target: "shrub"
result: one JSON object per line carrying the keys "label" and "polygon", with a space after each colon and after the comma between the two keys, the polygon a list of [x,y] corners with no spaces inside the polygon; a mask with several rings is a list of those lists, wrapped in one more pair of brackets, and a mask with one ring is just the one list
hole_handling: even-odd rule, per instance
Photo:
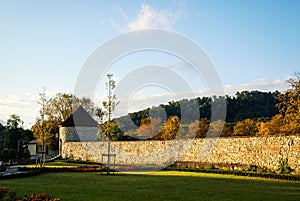
{"label": "shrub", "polygon": [[279,174],[288,174],[293,170],[289,167],[288,162],[288,158],[281,158],[279,159],[279,163],[277,169],[277,170]]}
{"label": "shrub", "polygon": [[0,200],[3,201],[15,201],[16,199],[16,193],[11,191],[7,188],[2,186],[0,186]]}
{"label": "shrub", "polygon": [[31,155],[30,156],[30,151],[27,149],[21,149],[18,156],[18,159],[22,159],[26,160],[30,159]]}
{"label": "shrub", "polygon": [[59,198],[55,198],[51,195],[45,193],[35,194],[29,195],[31,196],[26,196],[22,199],[17,199],[16,197],[16,193],[9,190],[8,188],[0,186],[0,201],[60,201],[60,199]]}
{"label": "shrub", "polygon": [[207,169],[216,169],[213,164],[209,164],[211,165],[207,166]]}
{"label": "shrub", "polygon": [[1,156],[2,160],[8,161],[7,160],[9,159],[8,150],[9,149],[3,149],[1,152]]}
{"label": "shrub", "polygon": [[247,169],[245,170],[247,171],[256,172],[257,170],[257,166],[255,165],[249,165]]}

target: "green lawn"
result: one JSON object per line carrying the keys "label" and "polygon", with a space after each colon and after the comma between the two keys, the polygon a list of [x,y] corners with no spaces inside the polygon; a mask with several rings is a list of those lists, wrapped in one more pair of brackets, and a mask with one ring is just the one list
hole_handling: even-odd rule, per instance
{"label": "green lawn", "polygon": [[[56,167],[56,168],[63,167],[69,168],[72,167],[80,167],[85,166],[83,167],[90,166],[95,166],[95,164],[89,164],[79,163],[75,163],[63,161],[55,161],[53,162],[47,162],[45,163],[45,167],[53,167],[51,168]],[[23,165],[26,167],[30,167],[32,168],[36,167],[36,164],[31,164],[29,165]]]}
{"label": "green lawn", "polygon": [[5,186],[12,190],[17,192],[18,198],[26,194],[46,192],[60,198],[63,201],[107,201],[145,200],[178,201],[199,200],[208,201],[212,200],[217,201],[224,201],[235,200],[240,201],[255,200],[273,200],[300,201],[300,182],[295,182],[265,179],[256,178],[240,177],[228,175],[223,175],[183,172],[158,172],[150,174],[126,174],[122,173],[114,175],[101,175],[98,173],[93,172],[91,173],[48,173],[30,177],[14,179],[0,180],[0,185]]}

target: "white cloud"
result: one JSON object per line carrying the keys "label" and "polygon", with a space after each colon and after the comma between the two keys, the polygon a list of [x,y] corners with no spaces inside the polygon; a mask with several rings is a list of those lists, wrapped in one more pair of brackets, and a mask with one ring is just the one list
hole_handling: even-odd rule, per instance
{"label": "white cloud", "polygon": [[178,13],[173,13],[167,10],[161,10],[157,11],[152,8],[149,5],[145,4],[143,5],[142,5],[136,19],[130,22],[127,26],[129,30],[133,30],[149,28],[158,28],[171,29],[175,23],[178,19]]}
{"label": "white cloud", "polygon": [[18,93],[20,94],[1,94],[0,97],[0,119],[5,122],[9,117],[11,114],[15,114],[19,115],[22,121],[24,121],[24,127],[26,128],[30,128],[34,122],[36,117],[38,116],[39,106],[37,103],[38,97],[35,95],[28,93],[23,93],[25,94]]}
{"label": "white cloud", "polygon": [[251,82],[239,84],[240,85],[226,85],[224,86],[225,94],[233,95],[234,94],[239,91],[239,92],[244,91],[251,91],[255,90],[267,92],[271,91],[272,92],[277,90],[281,92],[289,88],[285,81],[278,79],[271,80],[261,78],[263,79],[255,80],[251,81]]}
{"label": "white cloud", "polygon": [[[119,32],[129,31],[142,29],[153,28],[158,28],[171,30],[179,19],[181,15],[182,11],[182,9],[178,8],[177,10],[173,11],[165,9],[157,10],[154,9],[154,8],[147,4],[142,4],[137,14],[135,19],[129,20],[128,17],[123,10],[119,8],[119,12],[121,13],[122,18],[126,23],[124,26],[112,19],[109,20],[109,22],[113,28],[117,30]],[[183,4],[179,4],[180,7]]]}

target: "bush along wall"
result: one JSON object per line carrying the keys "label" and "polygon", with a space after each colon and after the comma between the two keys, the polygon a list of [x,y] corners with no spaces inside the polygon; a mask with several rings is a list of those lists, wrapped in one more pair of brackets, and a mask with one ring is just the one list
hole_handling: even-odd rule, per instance
{"label": "bush along wall", "polygon": [[206,163],[184,162],[175,162],[174,164],[164,169],[166,171],[183,171],[194,172],[213,173],[217,174],[234,175],[240,176],[257,177],[275,179],[287,180],[292,181],[300,181],[300,175],[293,175],[283,172],[273,172],[264,168],[260,168],[254,165],[247,166],[244,166],[236,164],[210,164]]}

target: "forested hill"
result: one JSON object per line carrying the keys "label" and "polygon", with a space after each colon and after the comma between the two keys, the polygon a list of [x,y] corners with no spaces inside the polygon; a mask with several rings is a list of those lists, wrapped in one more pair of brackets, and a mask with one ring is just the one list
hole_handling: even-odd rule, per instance
{"label": "forested hill", "polygon": [[[246,119],[251,118],[249,119],[270,120],[275,114],[279,113],[276,107],[276,97],[279,92],[274,92],[248,91],[241,92],[237,92],[235,96],[225,96],[226,101],[227,105],[226,122],[229,123],[234,123]],[[210,119],[211,113],[211,107],[212,99],[216,100],[224,97],[201,97],[203,98],[198,97],[198,98],[190,100],[181,100],[184,101],[197,101],[199,108],[201,118],[205,118]],[[141,120],[149,116],[150,107],[146,109],[138,112],[128,114],[127,116],[124,116],[117,119],[119,123],[124,122],[121,124],[126,125],[124,121],[128,120],[128,115],[133,122],[139,127]],[[173,101],[166,104],[162,104],[158,107],[162,107],[166,111],[167,117],[173,116],[177,116],[180,118],[181,115],[180,104],[181,101]],[[155,110],[158,106],[154,107],[150,110]]]}

